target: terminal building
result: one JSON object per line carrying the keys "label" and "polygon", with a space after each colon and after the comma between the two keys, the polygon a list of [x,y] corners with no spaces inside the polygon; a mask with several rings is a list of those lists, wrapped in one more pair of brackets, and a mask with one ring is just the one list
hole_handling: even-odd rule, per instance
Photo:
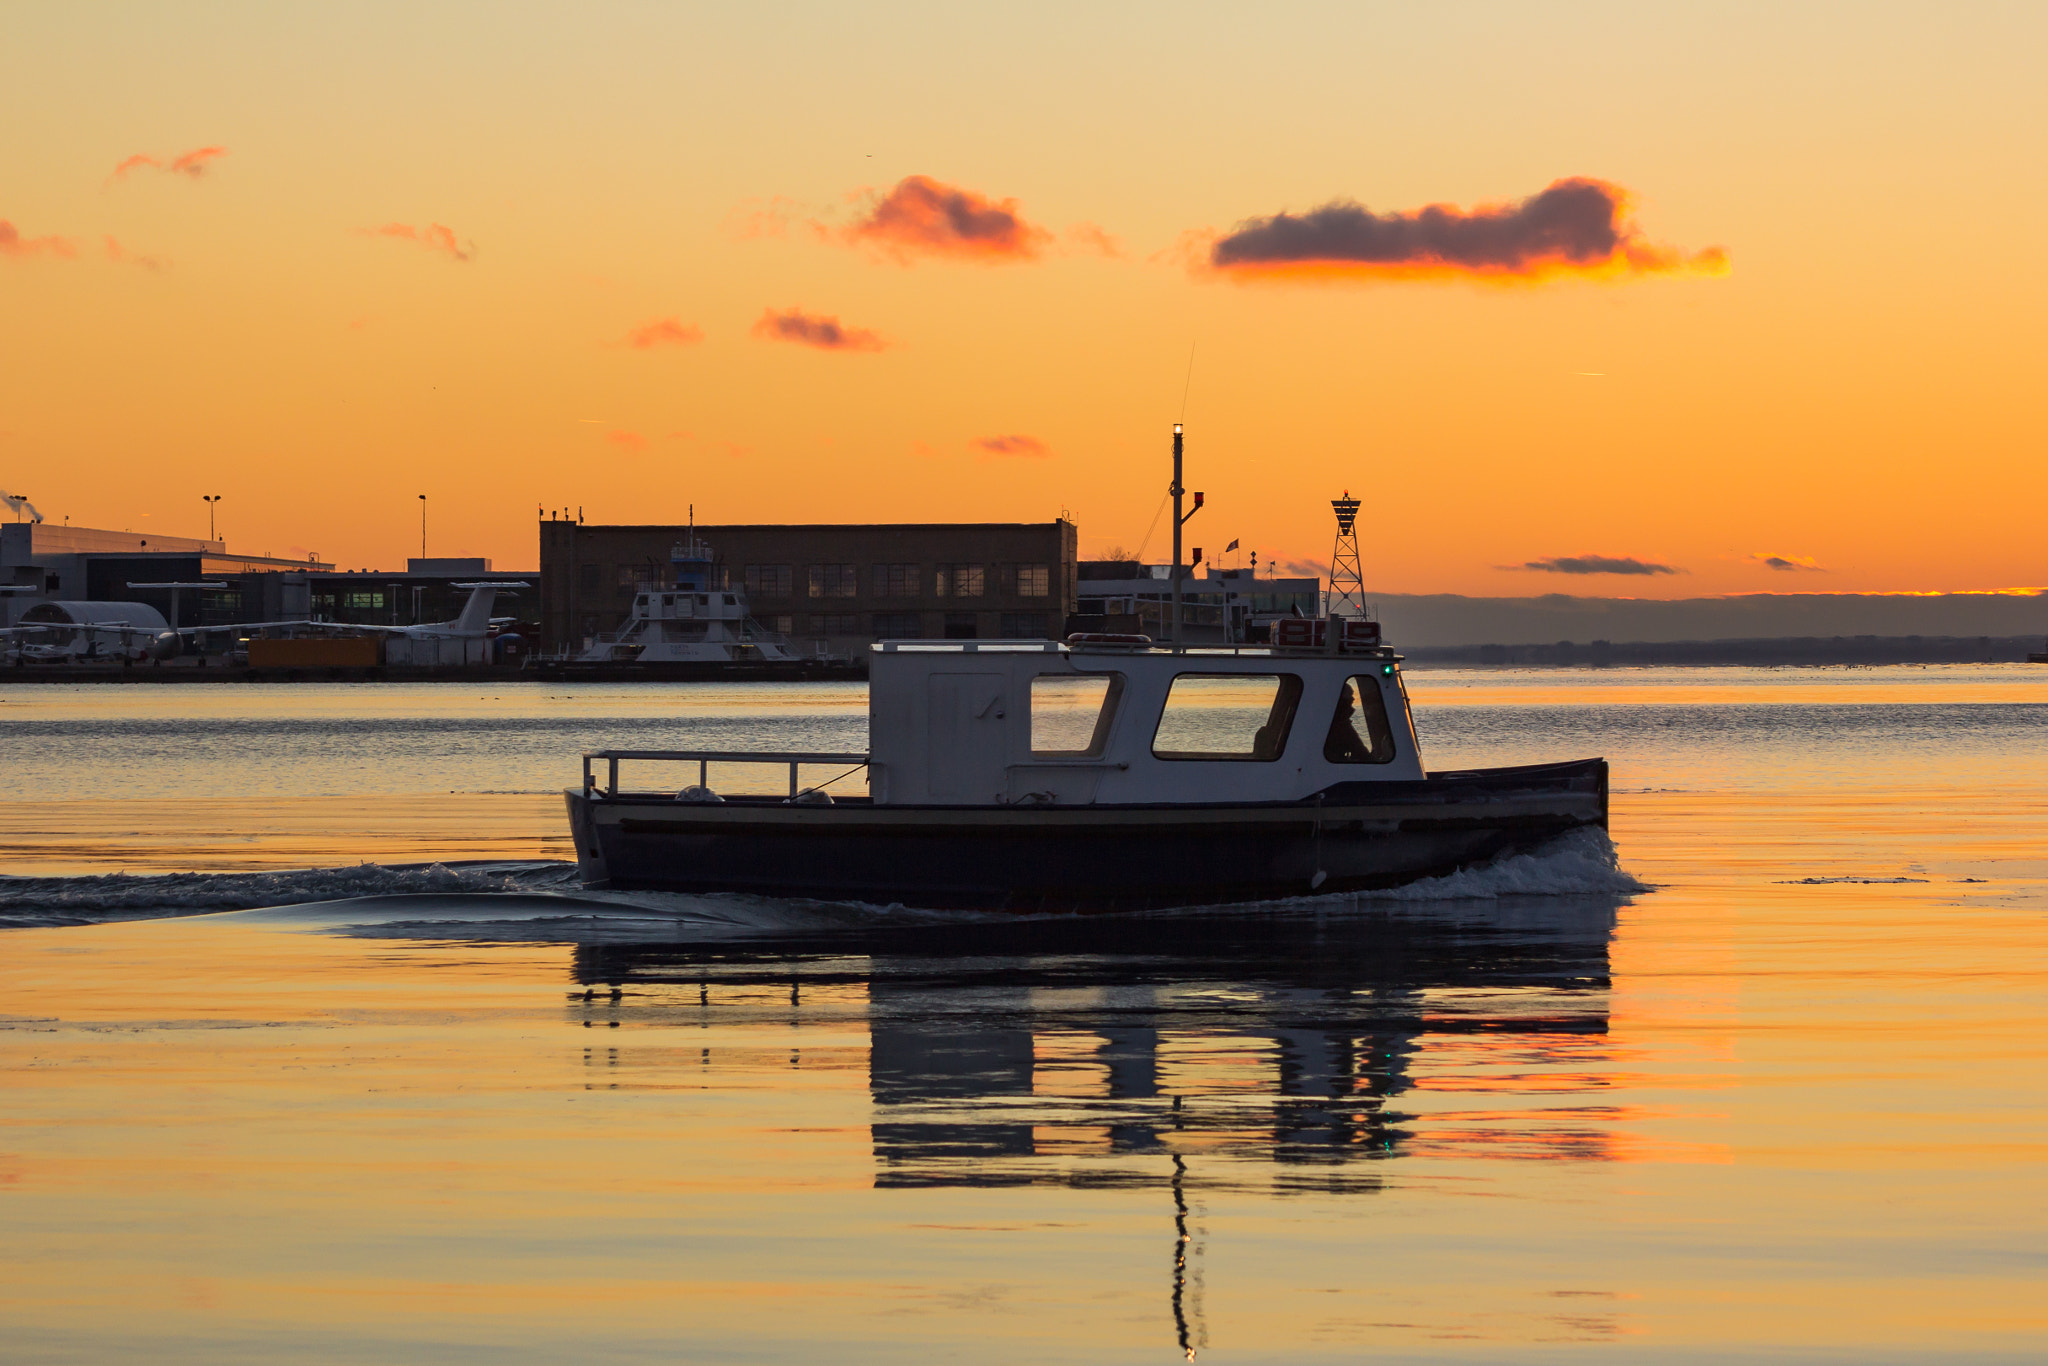
{"label": "terminal building", "polygon": [[878,639],[1043,639],[1063,633],[1077,602],[1077,530],[1072,522],[1016,523],[746,525],[589,525],[565,518],[540,522],[540,624],[543,649],[575,652],[624,623],[640,586],[668,583],[673,547],[693,536],[711,548],[724,584],[745,589],[754,619],[806,654],[854,654]]}
{"label": "terminal building", "polygon": [[[225,542],[28,522],[0,524],[0,626],[12,626],[40,602],[130,602],[154,607],[168,625],[187,628],[249,622],[299,621],[396,626],[453,620],[469,594],[455,585],[484,577],[538,584],[537,573],[495,571],[487,558],[413,559],[405,571],[341,570],[313,555],[302,558],[230,553]],[[500,591],[501,614],[531,619],[538,610],[537,591]]]}
{"label": "terminal building", "polygon": [[[12,625],[39,602],[139,602],[156,608],[170,626],[193,626],[275,618],[265,609],[284,607],[280,587],[287,576],[334,569],[315,555],[301,558],[229,553],[223,541],[25,522],[0,524],[0,625]],[[174,589],[146,586],[203,583],[219,587]]]}

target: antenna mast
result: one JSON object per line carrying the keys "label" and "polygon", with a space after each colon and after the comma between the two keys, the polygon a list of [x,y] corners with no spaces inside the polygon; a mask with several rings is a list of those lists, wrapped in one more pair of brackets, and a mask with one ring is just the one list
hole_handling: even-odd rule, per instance
{"label": "antenna mast", "polygon": [[1362,571],[1354,523],[1362,502],[1351,497],[1346,489],[1343,497],[1331,503],[1337,519],[1337,533],[1331,560],[1331,573],[1326,610],[1327,616],[1363,619],[1368,616],[1363,595]]}

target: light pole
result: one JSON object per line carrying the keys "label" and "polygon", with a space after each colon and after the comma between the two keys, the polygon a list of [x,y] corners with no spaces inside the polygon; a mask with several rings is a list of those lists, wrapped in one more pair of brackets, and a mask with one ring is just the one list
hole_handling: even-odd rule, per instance
{"label": "light pole", "polygon": [[215,505],[221,500],[221,495],[202,495],[202,500],[207,502],[209,506],[209,541],[217,539],[215,532]]}
{"label": "light pole", "polygon": [[421,559],[426,559],[427,535],[427,509],[426,504],[427,496],[423,493],[418,496],[421,503]]}
{"label": "light pole", "polygon": [[1173,429],[1173,478],[1170,490],[1173,502],[1174,527],[1173,532],[1173,559],[1171,589],[1171,606],[1172,618],[1170,639],[1174,653],[1184,653],[1182,623],[1182,525],[1203,507],[1204,494],[1195,491],[1193,508],[1183,514],[1183,496],[1186,491],[1183,486],[1183,424],[1175,423]]}

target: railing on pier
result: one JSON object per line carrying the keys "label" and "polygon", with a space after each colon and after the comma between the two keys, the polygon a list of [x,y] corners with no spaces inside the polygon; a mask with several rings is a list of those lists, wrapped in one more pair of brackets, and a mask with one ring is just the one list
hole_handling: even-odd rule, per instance
{"label": "railing on pier", "polygon": [[[583,791],[607,798],[616,797],[620,791],[620,765],[622,761],[694,762],[699,765],[698,785],[708,786],[709,766],[712,762],[787,765],[789,776],[789,796],[794,797],[800,793],[800,769],[802,765],[849,765],[856,769],[869,766],[869,755],[862,753],[796,751],[604,750],[585,753],[583,757]],[[605,786],[599,789],[593,763],[601,760],[607,763]]]}

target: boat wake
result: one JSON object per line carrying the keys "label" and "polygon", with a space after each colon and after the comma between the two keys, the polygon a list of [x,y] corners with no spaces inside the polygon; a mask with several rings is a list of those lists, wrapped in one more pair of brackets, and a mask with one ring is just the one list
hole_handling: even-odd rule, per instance
{"label": "boat wake", "polygon": [[491,894],[574,886],[575,865],[549,861],[382,866],[378,864],[260,873],[111,874],[68,877],[0,877],[0,928],[72,925],[170,917],[366,897],[436,894]]}
{"label": "boat wake", "polygon": [[[380,937],[652,941],[707,939],[1008,920],[987,912],[936,912],[889,906],[728,895],[583,889],[571,863],[547,861],[386,866],[376,864],[268,873],[0,877],[0,929],[67,926],[233,912],[227,920]],[[1303,897],[1285,904],[1327,911],[1389,903],[1495,902],[1531,898],[1622,898],[1651,890],[1620,867],[1616,849],[1604,831],[1588,828],[1569,833],[1534,851],[1375,893]]]}
{"label": "boat wake", "polygon": [[1503,856],[1486,864],[1364,895],[1360,900],[1417,902],[1424,901],[1493,900],[1512,897],[1600,896],[1623,897],[1649,892],[1654,889],[1620,868],[1618,851],[1606,831],[1590,826],[1568,832],[1534,851]]}

